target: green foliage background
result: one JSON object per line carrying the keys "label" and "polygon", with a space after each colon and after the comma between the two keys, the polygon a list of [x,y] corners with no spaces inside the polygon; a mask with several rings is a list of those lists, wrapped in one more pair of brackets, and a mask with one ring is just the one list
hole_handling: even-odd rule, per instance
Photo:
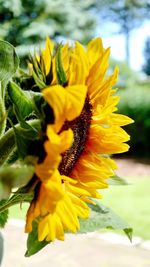
{"label": "green foliage background", "polygon": [[126,62],[113,59],[111,59],[110,64],[110,68],[111,72],[114,69],[115,65],[119,65],[119,77],[118,82],[116,87],[120,89],[117,92],[117,94],[120,95],[120,102],[118,106],[118,113],[126,115],[130,117],[134,120],[134,123],[129,125],[124,128],[129,134],[131,138],[129,142],[130,146],[130,150],[126,153],[118,156],[124,157],[128,156],[143,157],[150,157],[150,144],[149,140],[150,134],[150,82],[149,78],[138,72],[133,71]]}
{"label": "green foliage background", "polygon": [[16,47],[17,47],[17,51],[21,57],[26,55],[34,49],[36,44],[39,48],[47,35],[53,39],[62,38],[76,39],[84,43],[90,40],[94,35],[94,31],[96,24],[96,16],[93,16],[92,7],[94,0],[83,1],[75,0],[67,0],[69,1],[58,0],[0,0],[0,19],[1,17],[0,26],[1,27],[0,34],[0,38],[5,40],[9,42]]}
{"label": "green foliage background", "polygon": [[149,140],[150,136],[150,85],[148,82],[147,85],[139,85],[135,84],[128,88],[120,91],[119,93],[121,97],[121,100],[119,106],[119,113],[125,114],[126,115],[132,118],[135,122],[131,125],[126,126],[126,128],[125,128],[130,135],[131,136],[130,145],[131,146],[129,151],[127,154],[134,156],[146,157],[150,157],[150,144]]}

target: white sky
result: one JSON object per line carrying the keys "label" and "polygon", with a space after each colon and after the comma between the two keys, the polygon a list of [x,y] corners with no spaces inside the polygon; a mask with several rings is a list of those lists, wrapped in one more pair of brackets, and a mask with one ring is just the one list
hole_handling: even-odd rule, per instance
{"label": "white sky", "polygon": [[[144,62],[143,51],[145,43],[145,41],[148,36],[150,37],[150,21],[145,22],[140,28],[133,30],[131,34],[130,47],[130,63],[132,68],[136,70],[140,70],[141,69]],[[101,36],[103,39],[104,47],[106,47],[110,46],[111,48],[111,56],[116,59],[120,60],[124,60],[125,58],[125,46],[124,37],[125,36],[116,34],[110,35],[110,28],[114,30],[116,28],[114,24],[107,24],[103,30],[103,32],[101,29],[97,29],[97,35]]]}

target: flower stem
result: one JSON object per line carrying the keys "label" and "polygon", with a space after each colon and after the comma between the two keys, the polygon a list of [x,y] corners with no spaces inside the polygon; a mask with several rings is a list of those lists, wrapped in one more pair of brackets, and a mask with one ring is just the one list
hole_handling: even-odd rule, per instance
{"label": "flower stem", "polygon": [[6,126],[6,113],[4,100],[5,94],[5,86],[4,82],[0,81],[0,137],[4,134]]}
{"label": "flower stem", "polygon": [[9,199],[1,206],[0,207],[0,213],[4,211],[12,206],[16,205],[17,204],[21,204],[23,202],[29,202],[27,203],[31,202],[31,201],[33,198],[33,192],[29,192],[31,193],[22,194],[18,194],[14,195]]}

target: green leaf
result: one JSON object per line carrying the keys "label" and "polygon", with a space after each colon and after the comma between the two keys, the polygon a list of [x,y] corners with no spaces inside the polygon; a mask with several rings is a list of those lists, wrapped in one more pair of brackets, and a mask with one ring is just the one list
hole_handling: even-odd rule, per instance
{"label": "green leaf", "polygon": [[128,225],[126,222],[110,209],[96,202],[96,205],[89,204],[89,206],[91,209],[91,214],[89,219],[87,220],[80,220],[80,233],[83,233],[95,231],[101,229],[106,229],[104,228],[111,229],[120,229],[124,231],[130,240],[132,239],[132,228],[128,226]]}
{"label": "green leaf", "polygon": [[[8,209],[6,209],[6,210],[0,213],[0,228],[4,228],[5,225],[7,221],[8,217]],[[2,206],[6,201],[5,200],[1,200],[0,202],[0,206]]]}
{"label": "green leaf", "polygon": [[25,93],[18,85],[13,82],[9,82],[8,87],[8,93],[11,100],[15,109],[15,112],[19,121],[21,121],[27,117],[33,112],[33,108],[32,101],[29,94],[28,96],[26,91]]}
{"label": "green leaf", "polygon": [[18,153],[19,157],[24,158],[26,155],[27,157],[28,146],[29,148],[30,142],[30,141],[22,136],[20,133],[20,129],[17,129],[16,127],[12,127],[14,128],[15,139]]}
{"label": "green leaf", "polygon": [[116,175],[112,177],[111,177],[107,180],[110,185],[128,185],[128,182],[123,178]]}
{"label": "green leaf", "polygon": [[5,162],[5,165],[11,165],[17,161],[19,156],[17,151],[17,147],[15,146],[11,153],[9,154]]}
{"label": "green leaf", "polygon": [[17,55],[13,46],[9,43],[5,41],[1,40],[0,41],[0,136],[2,136],[4,134],[6,126],[6,114],[4,98],[5,99],[6,86],[9,80],[10,80],[17,70],[19,65],[19,59]]}
{"label": "green leaf", "polygon": [[[18,137],[15,137],[14,130],[15,129],[11,128],[4,134],[0,140],[0,165],[4,164],[9,158],[11,154],[12,154],[14,150],[16,145],[15,140]],[[40,120],[34,119],[35,120],[30,120],[26,122],[39,133],[40,133],[41,128],[41,124]],[[21,124],[17,124],[14,128],[18,130],[18,134],[19,136],[19,131],[22,127],[19,125]],[[34,133],[35,135],[35,132]]]}
{"label": "green leaf", "polygon": [[13,188],[25,186],[30,180],[32,177],[34,173],[34,166],[30,164],[24,164],[20,162],[16,162],[14,165],[10,166],[4,166],[0,168],[0,200],[4,198],[8,198],[11,192],[12,187]]}
{"label": "green leaf", "polygon": [[32,224],[32,226],[33,228],[31,233],[29,233],[27,241],[27,250],[25,254],[26,257],[29,257],[33,255],[39,251],[43,248],[48,244],[51,242],[43,241],[38,241],[38,226],[36,222],[34,221]]}
{"label": "green leaf", "polygon": [[0,81],[7,80],[9,80],[15,73],[18,68],[19,64],[19,59],[15,51],[15,48],[9,43],[5,41],[1,40],[0,41]]}
{"label": "green leaf", "polygon": [[62,45],[59,45],[58,50],[57,48],[56,59],[56,70],[58,82],[60,85],[65,85],[67,83],[67,79],[63,66],[61,58],[61,53]]}
{"label": "green leaf", "polygon": [[24,121],[21,122],[21,126],[18,130],[15,126],[13,126],[15,137],[17,148],[18,153],[21,158],[23,158],[28,155],[29,150],[31,143],[32,142],[39,139],[40,138],[41,128],[37,128],[33,127],[26,122]]}

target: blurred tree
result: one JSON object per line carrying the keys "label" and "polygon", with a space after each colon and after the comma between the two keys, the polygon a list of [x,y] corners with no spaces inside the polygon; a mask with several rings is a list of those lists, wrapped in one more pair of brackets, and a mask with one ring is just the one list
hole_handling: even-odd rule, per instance
{"label": "blurred tree", "polygon": [[126,60],[129,65],[130,54],[129,51],[130,34],[132,30],[141,25],[143,21],[149,17],[150,5],[150,4],[149,0],[96,0],[95,5],[95,6],[98,10],[99,14],[100,14],[102,19],[113,22],[118,23],[119,27],[118,33],[122,33],[125,35],[126,47]]}
{"label": "blurred tree", "polygon": [[88,41],[92,38],[94,34],[94,30],[96,22],[96,17],[92,13],[92,8],[94,0],[87,0],[83,1],[75,0],[66,0],[68,1],[60,0],[0,0],[0,38],[7,40],[15,46],[17,46],[21,55],[26,54],[29,50],[30,45],[40,44],[44,40],[46,35],[47,35],[54,39],[58,37],[65,37],[71,39],[76,39],[83,42],[83,43]]}
{"label": "blurred tree", "polygon": [[145,64],[143,68],[143,70],[149,77],[150,75],[150,37],[148,37],[146,41],[144,50]]}

